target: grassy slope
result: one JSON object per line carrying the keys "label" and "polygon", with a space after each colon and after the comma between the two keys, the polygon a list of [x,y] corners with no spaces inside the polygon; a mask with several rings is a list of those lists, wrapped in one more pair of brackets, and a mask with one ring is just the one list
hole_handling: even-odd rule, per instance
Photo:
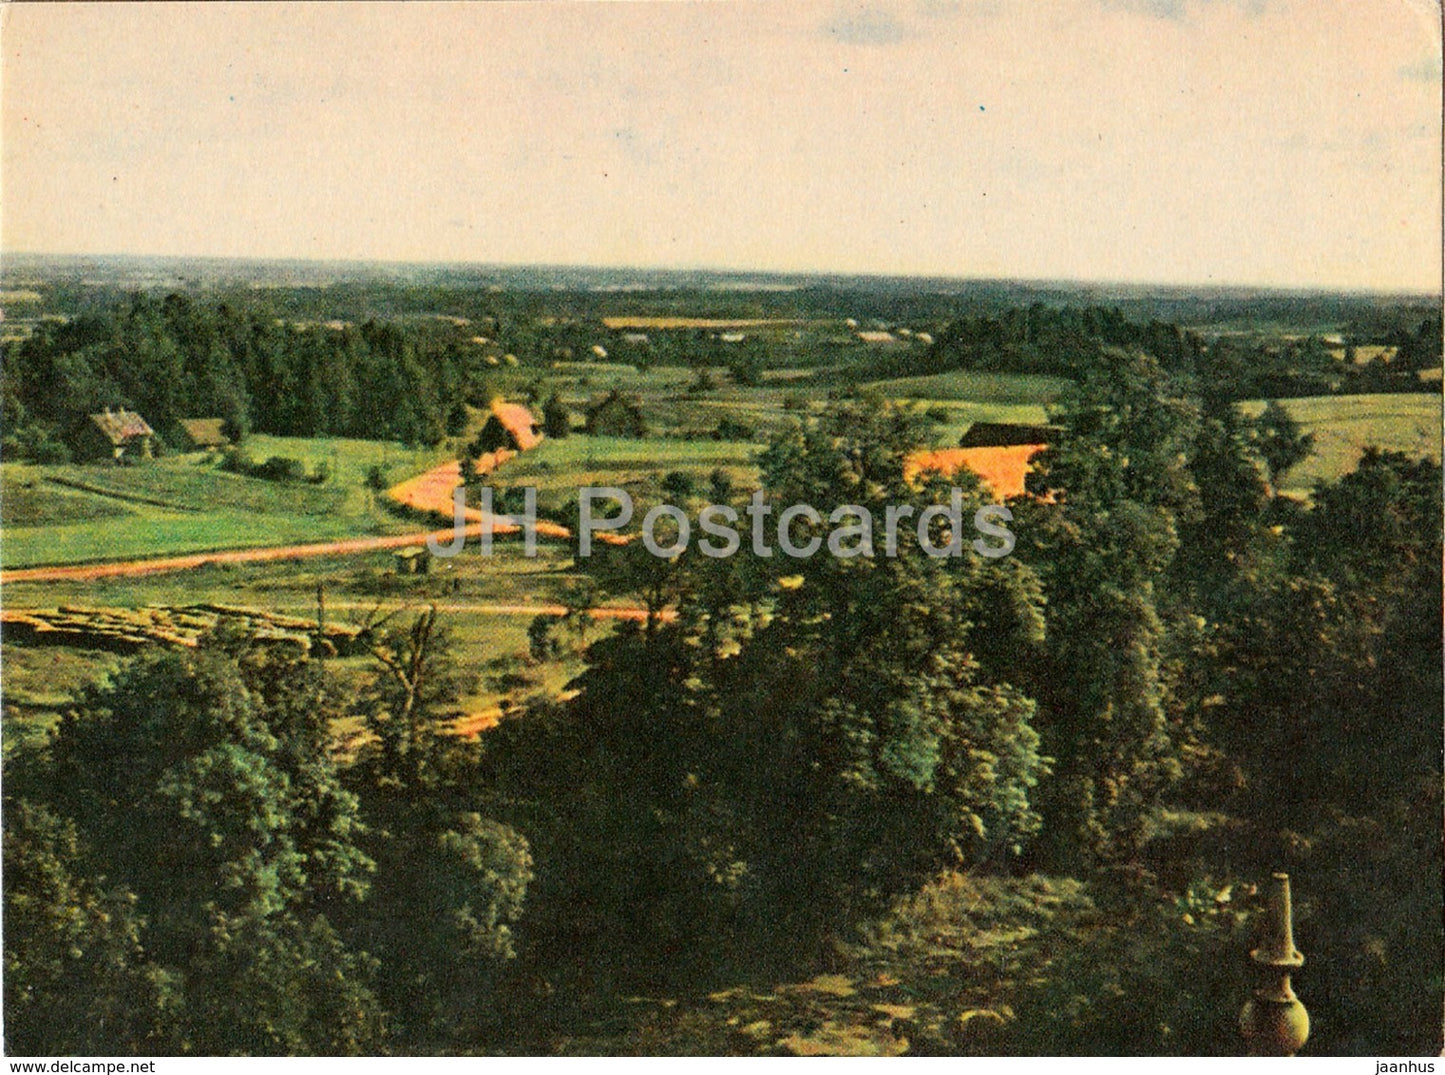
{"label": "grassy slope", "polygon": [[[1364,448],[1371,445],[1441,460],[1442,408],[1441,396],[1417,394],[1380,394],[1292,399],[1280,401],[1290,414],[1315,438],[1315,452],[1287,476],[1285,491],[1298,495],[1306,494],[1317,480],[1335,480],[1354,468]],[[1252,418],[1265,408],[1262,400],[1245,403],[1241,409]]]}
{"label": "grassy slope", "polygon": [[[246,441],[246,450],[257,461],[281,454],[302,460],[310,471],[323,462],[332,472],[324,485],[284,485],[222,472],[202,455],[174,456],[131,468],[100,466],[39,467],[7,464],[0,470],[2,531],[0,562],[9,567],[153,556],[217,549],[310,542],[397,531],[410,525],[385,513],[365,486],[365,476],[373,464],[401,474],[430,465],[445,453],[411,450],[383,442],[255,436]],[[97,491],[84,491],[53,484],[51,477],[79,483]]]}
{"label": "grassy slope", "polygon": [[901,398],[968,401],[979,405],[1028,405],[1043,406],[1059,396],[1070,384],[1065,379],[1035,375],[998,373],[959,370],[930,376],[910,377],[870,382],[867,387],[886,396]]}
{"label": "grassy slope", "polygon": [[682,471],[703,479],[715,468],[726,469],[735,479],[752,480],[756,473],[751,461],[759,446],[751,442],[698,440],[659,437],[641,438],[573,436],[545,441],[533,450],[508,462],[496,473],[500,482],[515,486],[530,486],[564,495],[583,486],[623,485],[650,475],[663,475],[671,471]]}

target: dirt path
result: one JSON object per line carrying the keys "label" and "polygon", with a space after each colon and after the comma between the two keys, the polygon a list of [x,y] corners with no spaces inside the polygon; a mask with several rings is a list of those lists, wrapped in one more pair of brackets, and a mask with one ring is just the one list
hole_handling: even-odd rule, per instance
{"label": "dirt path", "polygon": [[[157,558],[87,564],[13,569],[0,572],[0,585],[23,582],[76,580],[89,581],[106,578],[138,576],[195,569],[207,564],[261,562],[323,556],[346,555],[379,550],[422,546],[429,536],[444,544],[452,540],[453,530],[448,528],[429,532],[347,539],[331,542],[207,552]],[[470,538],[481,534],[484,524],[476,523],[466,527],[465,533]],[[506,524],[498,524],[493,533],[502,534],[509,532]]]}
{"label": "dirt path", "polygon": [[[491,603],[443,602],[424,600],[412,600],[402,604],[401,608],[418,608],[434,607],[441,613],[470,613],[486,615],[548,615],[560,617],[570,612],[566,605],[551,603]],[[630,606],[607,606],[588,609],[588,615],[594,619],[646,621],[647,609]],[[328,597],[326,601],[326,609],[336,611],[368,611],[376,608],[378,602],[336,601]],[[662,610],[657,614],[660,620],[670,622],[677,614],[672,610]],[[299,601],[293,604],[283,603],[278,607],[304,609],[312,606]]]}

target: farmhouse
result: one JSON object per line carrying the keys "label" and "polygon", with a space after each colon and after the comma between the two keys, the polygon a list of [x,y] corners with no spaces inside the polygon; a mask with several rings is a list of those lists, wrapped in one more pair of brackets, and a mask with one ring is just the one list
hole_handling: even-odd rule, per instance
{"label": "farmhouse", "polygon": [[641,408],[637,402],[622,395],[621,391],[615,389],[586,408],[585,432],[592,435],[618,436],[639,438],[646,435],[646,427]]}
{"label": "farmhouse", "polygon": [[959,448],[998,447],[1028,445],[1046,445],[1056,440],[1061,430],[1057,426],[988,422],[974,422],[959,439]]}
{"label": "farmhouse", "polygon": [[154,431],[138,413],[122,409],[112,410],[108,407],[103,412],[89,415],[89,421],[80,431],[78,445],[82,458],[96,459],[107,458],[118,464],[138,459],[150,459],[152,454]]}
{"label": "farmhouse", "polygon": [[190,418],[177,421],[180,444],[184,449],[194,451],[225,448],[231,442],[224,430],[224,420],[220,418]]}
{"label": "farmhouse", "polygon": [[518,404],[509,404],[499,399],[492,402],[491,414],[482,428],[473,447],[478,454],[504,449],[512,451],[526,451],[535,446],[541,438],[537,428],[537,420],[527,408]]}

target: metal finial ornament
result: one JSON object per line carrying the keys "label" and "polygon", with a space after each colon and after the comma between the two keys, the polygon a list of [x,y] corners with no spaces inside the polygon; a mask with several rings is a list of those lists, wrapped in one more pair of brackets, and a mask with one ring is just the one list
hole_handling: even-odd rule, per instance
{"label": "metal finial ornament", "polygon": [[1292,1056],[1302,1048],[1309,1036],[1309,1015],[1291,988],[1291,973],[1304,964],[1304,956],[1295,948],[1292,933],[1292,908],[1289,875],[1277,872],[1272,876],[1266,935],[1263,944],[1251,952],[1251,959],[1264,970],[1266,981],[1245,1004],[1240,1016],[1240,1028],[1251,1056]]}

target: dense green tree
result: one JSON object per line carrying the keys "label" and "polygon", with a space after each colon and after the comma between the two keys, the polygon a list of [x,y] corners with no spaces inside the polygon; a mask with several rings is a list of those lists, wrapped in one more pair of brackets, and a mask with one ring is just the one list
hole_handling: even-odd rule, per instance
{"label": "dense green tree", "polygon": [[[884,506],[949,504],[950,483],[911,484],[904,479],[904,456],[918,443],[919,417],[911,411],[867,401],[842,405],[777,440],[763,458],[765,489],[773,504],[810,503],[826,516],[846,504],[866,505],[880,519],[874,556],[783,559],[770,530],[771,557],[708,558],[695,551],[658,559],[633,542],[586,563],[606,589],[641,600],[650,612],[644,626],[625,625],[591,647],[573,700],[494,734],[500,785],[508,798],[539,804],[519,821],[537,846],[539,873],[532,931],[539,951],[586,957],[577,975],[598,989],[635,981],[640,968],[686,975],[740,961],[811,957],[822,941],[941,867],[1008,861],[1037,828],[1030,794],[1046,768],[1032,726],[1034,703],[1001,674],[1009,659],[1025,659],[1039,644],[1042,622],[1032,572],[974,556],[926,556],[906,522],[894,557],[884,554]],[[963,478],[965,520],[984,499],[971,479]],[[946,545],[941,522],[931,540]]]}
{"label": "dense green tree", "polygon": [[165,976],[144,955],[134,893],[106,885],[86,874],[75,824],[61,819],[41,805],[10,796],[4,804],[4,968],[5,1050],[11,1055],[152,1053],[162,1045],[157,1030]]}
{"label": "dense green tree", "polygon": [[372,862],[357,848],[357,802],[341,788],[330,760],[325,686],[294,659],[262,655],[244,670],[225,644],[195,652],[167,652],[138,659],[107,685],[90,690],[63,720],[51,744],[45,777],[27,786],[45,790],[48,809],[75,824],[81,872],[132,892],[141,943],[162,991],[161,1009],[147,1037],[156,1052],[227,1053],[357,1052],[366,1049],[380,1029],[369,984],[371,961],[343,945],[322,909],[354,901],[365,891]]}
{"label": "dense green tree", "polygon": [[547,400],[543,408],[543,431],[546,436],[553,438],[562,438],[568,436],[571,431],[571,418],[569,410],[557,394],[553,393]]}
{"label": "dense green tree", "polygon": [[1173,391],[1157,362],[1140,353],[1109,352],[1054,415],[1064,432],[1058,443],[1042,454],[1028,484],[1048,499],[1020,506],[1021,555],[1041,575],[1046,596],[1046,657],[1035,684],[1044,751],[1055,759],[1055,775],[1041,793],[1050,859],[1074,867],[1094,853],[1129,856],[1137,847],[1147,816],[1181,771],[1181,739],[1188,735],[1173,704],[1166,658],[1168,624],[1159,587],[1178,549],[1178,523],[1198,513],[1198,494],[1186,464],[1195,424],[1193,408]]}
{"label": "dense green tree", "polygon": [[242,313],[225,304],[211,305],[173,294],[160,301],[142,294],[116,309],[63,324],[42,323],[28,339],[5,346],[4,376],[28,423],[8,430],[15,448],[43,455],[46,430],[74,441],[89,415],[107,406],[135,408],[165,437],[180,418],[222,417],[236,437],[252,429],[273,434],[390,437],[413,443],[435,443],[446,433],[447,401],[467,396],[482,373],[454,343],[442,345],[418,331],[372,321],[354,326],[297,325],[262,312]]}
{"label": "dense green tree", "polygon": [[380,667],[361,699],[370,739],[347,775],[359,794],[369,830],[362,842],[379,867],[369,900],[348,918],[347,934],[380,960],[385,973],[377,980],[377,991],[392,1019],[392,1038],[403,1051],[434,1052],[473,1047],[493,1027],[497,1012],[489,1002],[500,970],[514,953],[511,925],[520,914],[533,870],[528,843],[515,831],[478,813],[490,797],[476,776],[475,751],[446,732],[445,724],[457,715],[456,704],[463,676],[453,647],[432,608],[404,624],[379,631],[371,652]]}
{"label": "dense green tree", "polygon": [[1313,434],[1305,433],[1298,423],[1277,400],[1269,400],[1264,411],[1255,421],[1256,446],[1267,467],[1272,496],[1278,494],[1281,481],[1286,474],[1311,454],[1314,444]]}

